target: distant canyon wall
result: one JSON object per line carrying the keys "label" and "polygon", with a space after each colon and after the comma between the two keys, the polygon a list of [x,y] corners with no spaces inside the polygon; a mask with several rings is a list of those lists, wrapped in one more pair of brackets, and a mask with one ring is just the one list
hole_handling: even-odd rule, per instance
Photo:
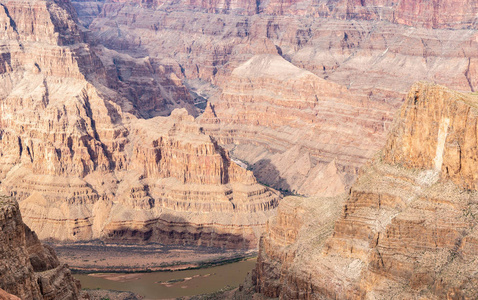
{"label": "distant canyon wall", "polygon": [[[137,58],[170,59],[177,62],[189,89],[212,104],[198,122],[237,158],[247,163],[259,180],[278,189],[308,195],[333,195],[342,187],[349,187],[356,177],[359,167],[383,146],[393,117],[412,83],[421,80],[436,82],[461,91],[474,91],[477,87],[477,41],[474,27],[476,4],[470,1],[213,1],[206,2],[188,1],[109,1],[101,2],[73,1],[80,20],[91,32],[91,39],[108,48]],[[251,61],[255,63],[261,55],[279,55],[294,66],[325,80],[321,87],[301,91],[309,82],[302,77],[292,78],[283,85],[273,82],[274,75],[267,77],[258,69],[245,75],[238,75]],[[331,89],[348,90],[331,102],[329,95]],[[310,99],[304,100],[304,93],[317,96],[317,105],[312,109]],[[327,190],[329,177],[340,178],[339,183]],[[276,69],[277,78],[281,78],[281,70]]]}
{"label": "distant canyon wall", "polygon": [[[476,14],[478,10],[478,6],[474,1],[466,0],[444,0],[422,1],[400,0],[396,1],[384,0],[337,0],[327,1],[323,0],[309,1],[300,0],[296,1],[284,0],[261,1],[239,0],[199,1],[182,1],[174,3],[167,1],[151,1],[147,0],[123,1],[112,0],[105,3],[126,4],[131,4],[138,7],[150,9],[159,9],[173,5],[186,9],[218,14],[230,14],[251,16],[257,14],[282,16],[286,15],[307,16],[338,19],[385,20],[393,23],[417,27],[462,29],[463,28],[476,28]],[[80,15],[89,15],[90,19],[101,10],[103,3],[91,4],[95,2],[84,1],[75,1],[83,4],[75,4],[80,10]]]}

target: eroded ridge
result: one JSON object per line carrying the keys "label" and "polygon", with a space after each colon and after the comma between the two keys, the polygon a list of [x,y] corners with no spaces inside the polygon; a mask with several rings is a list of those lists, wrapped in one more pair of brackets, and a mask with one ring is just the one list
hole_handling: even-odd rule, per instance
{"label": "eroded ridge", "polygon": [[[302,299],[385,299],[394,297],[404,299],[460,299],[477,297],[476,286],[478,282],[475,270],[477,266],[476,249],[478,198],[474,177],[468,168],[476,168],[471,149],[476,149],[476,96],[458,93],[438,85],[419,83],[412,88],[388,138],[387,146],[369,163],[362,169],[358,179],[346,197],[342,210],[328,238],[320,238],[320,233],[309,239],[306,230],[310,226],[319,232],[331,211],[329,207],[324,218],[322,212],[313,218],[299,212],[311,205],[305,199],[295,213],[284,213],[280,205],[278,219],[300,219],[292,224],[303,224],[288,233],[303,232],[297,235],[291,235],[277,234],[283,226],[276,226],[277,222],[272,220],[262,240],[256,272],[256,290],[270,297]],[[323,206],[331,202],[327,199],[322,199]],[[271,244],[285,245],[281,247],[267,247]]]}
{"label": "eroded ridge", "polygon": [[[228,153],[194,121],[195,110],[174,62],[136,59],[99,47],[93,47],[88,41],[88,33],[78,23],[75,11],[69,1],[30,1],[16,0],[2,2],[0,9],[1,28],[0,85],[0,177],[2,190],[19,201],[25,222],[35,230],[40,238],[51,238],[59,240],[87,240],[92,239],[146,241],[243,248],[254,247],[267,219],[273,212],[281,197],[279,193],[258,183],[252,173],[232,162]],[[146,84],[144,80],[148,73],[155,74]]]}

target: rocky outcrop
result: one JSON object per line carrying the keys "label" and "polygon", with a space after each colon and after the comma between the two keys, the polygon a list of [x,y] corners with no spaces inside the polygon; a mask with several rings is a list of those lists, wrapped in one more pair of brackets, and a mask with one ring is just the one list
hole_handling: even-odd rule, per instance
{"label": "rocky outcrop", "polygon": [[340,209],[344,200],[343,196],[325,198],[285,197],[278,209],[277,215],[268,220],[266,232],[261,238],[257,263],[252,275],[256,291],[270,298],[275,298],[283,295],[288,275],[294,270],[302,271],[307,262],[297,264],[299,257],[304,260],[307,255],[316,255],[321,250],[315,246],[322,244],[331,233],[333,229],[334,222],[340,214]]}
{"label": "rocky outcrop", "polygon": [[[421,83],[412,88],[388,139],[387,145],[372,162],[366,165],[347,196],[340,216],[335,223],[332,235],[315,242],[321,235],[315,235],[310,239],[299,237],[288,240],[275,232],[284,226],[270,227],[262,240],[256,272],[256,290],[267,296],[288,299],[386,299],[390,298],[411,299],[472,299],[477,297],[476,256],[473,250],[476,233],[477,193],[466,171],[451,173],[449,164],[457,148],[477,142],[469,132],[476,131],[474,124],[476,96],[458,93],[441,86]],[[300,209],[307,211],[308,204],[302,204],[297,212],[288,217],[279,206],[279,218],[292,220],[292,224],[310,224]],[[283,243],[287,241],[287,248],[274,248],[267,245]],[[467,113],[455,114],[457,109],[464,109]],[[319,229],[322,225],[303,225]],[[426,155],[432,149],[433,155]]]}
{"label": "rocky outcrop", "polygon": [[400,112],[399,118],[402,120],[392,132],[385,149],[384,160],[391,164],[399,164],[411,169],[432,169],[441,173],[444,178],[450,179],[457,185],[470,190],[478,190],[478,179],[475,171],[477,167],[476,130],[477,117],[476,108],[476,100],[474,96],[461,94],[445,88],[421,84],[416,84],[408,95],[406,104]]}
{"label": "rocky outcrop", "polygon": [[[252,3],[247,1],[191,2],[177,1],[145,2],[107,1],[103,3],[82,1],[74,3],[82,20],[93,33],[93,39],[108,48],[133,57],[151,60],[171,59],[177,62],[189,88],[198,93],[208,84],[217,94],[209,93],[215,111],[207,131],[217,135],[219,143],[231,151],[233,157],[248,164],[260,180],[276,188],[308,194],[321,193],[329,183],[323,178],[340,177],[340,183],[326,193],[330,196],[341,188],[350,186],[356,176],[356,170],[383,145],[391,116],[398,109],[410,86],[416,81],[425,80],[440,83],[461,91],[473,91],[477,89],[476,70],[477,47],[475,25],[475,4],[469,1],[340,1],[261,1]],[[293,124],[283,117],[285,111],[294,114],[294,118],[301,119],[305,113],[296,113],[306,107],[298,101],[266,101],[263,95],[239,94],[252,86],[237,76],[238,70],[261,55],[278,55],[295,66],[326,80],[334,89],[338,85],[347,88],[346,108],[342,109],[342,102],[327,102],[322,115],[314,125],[309,125],[312,114]],[[303,85],[268,85],[263,82],[271,79],[255,75],[248,78],[258,82],[253,88],[269,89],[268,93],[280,94],[300,100],[303,95],[293,94],[294,88],[307,88]],[[275,127],[255,125],[272,119],[243,110],[259,103],[268,103],[274,111]],[[312,137],[312,146],[294,140],[305,135],[314,127],[323,126],[325,131],[319,140]],[[240,125],[246,114],[251,128]],[[249,98],[243,106],[231,103]],[[354,125],[346,129],[343,121],[350,122]],[[298,124],[304,125],[302,133],[292,127],[299,128]],[[308,89],[307,93],[320,95],[322,91],[312,92]],[[330,93],[331,88],[325,88],[324,94]],[[271,147],[262,147],[267,140]],[[365,139],[369,146],[364,143],[355,143]],[[284,130],[277,129],[280,122]]]}
{"label": "rocky outcrop", "polygon": [[16,297],[8,294],[9,293],[24,299],[79,299],[79,284],[72,276],[69,270],[65,265],[61,265],[57,258],[53,249],[47,246],[42,245],[35,234],[23,223],[18,204],[9,198],[1,195],[0,202],[0,222],[2,230],[0,234],[1,246],[1,253],[0,266],[2,270],[0,277],[0,296],[4,299],[20,299]]}
{"label": "rocky outcrop", "polygon": [[294,66],[278,55],[267,54],[255,56],[233,71],[219,99],[212,100],[214,104],[208,107],[199,121],[206,131],[217,137],[222,144],[231,145],[234,156],[251,164],[255,175],[262,181],[284,190],[311,195],[333,196],[344,192],[344,186],[350,185],[359,167],[375,152],[379,149],[390,120],[385,118],[387,111],[364,98],[354,97],[345,87],[322,79],[312,73]]}
{"label": "rocky outcrop", "polygon": [[13,295],[8,293],[1,289],[0,290],[0,295],[1,299],[10,300],[21,300],[21,299]]}
{"label": "rocky outcrop", "polygon": [[201,129],[187,111],[195,112],[190,96],[179,77],[175,75],[179,68],[174,62],[151,59],[138,59],[90,44],[87,35],[78,24],[69,2],[15,0],[2,4],[4,25],[1,29],[2,41],[2,70],[0,96],[0,171],[1,189],[18,201],[26,222],[40,237],[62,240],[86,240],[93,239],[168,242],[242,248],[254,247],[267,219],[273,212],[281,196],[278,192],[258,184],[252,174],[231,161],[227,151]]}
{"label": "rocky outcrop", "polygon": [[34,228],[41,238],[52,238],[62,240],[85,240],[96,238],[111,240],[154,241],[197,244],[211,246],[248,248],[254,246],[266,220],[277,206],[280,196],[277,192],[258,184],[252,174],[229,160],[228,154],[206,135],[202,134],[193,117],[183,110],[175,112],[169,117],[159,117],[149,120],[135,120],[128,135],[132,138],[126,142],[124,152],[119,152],[121,165],[116,165],[117,170],[90,170],[85,176],[81,173],[64,177],[54,173],[45,173],[43,169],[31,170],[31,164],[23,163],[14,167],[2,183],[3,188],[19,200],[26,222]]}
{"label": "rocky outcrop", "polygon": [[178,63],[170,59],[136,58],[126,54],[121,54],[115,51],[107,49],[98,45],[95,49],[95,54],[100,58],[102,63],[106,70],[106,76],[108,87],[118,92],[129,100],[133,108],[132,113],[142,118],[149,118],[157,116],[168,116],[175,108],[186,108],[190,114],[196,116],[198,111],[193,102],[194,101],[185,85],[183,83],[184,76]]}

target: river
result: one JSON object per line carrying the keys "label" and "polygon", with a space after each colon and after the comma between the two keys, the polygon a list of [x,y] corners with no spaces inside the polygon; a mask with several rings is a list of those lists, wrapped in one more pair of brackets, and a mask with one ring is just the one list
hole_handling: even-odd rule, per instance
{"label": "river", "polygon": [[105,289],[121,291],[129,291],[143,296],[148,299],[164,299],[210,293],[217,291],[227,286],[236,287],[245,280],[246,274],[254,268],[257,259],[247,259],[249,260],[227,264],[220,266],[201,269],[166,272],[138,273],[116,273],[84,274],[76,274],[73,276],[81,282],[82,288],[91,289]]}

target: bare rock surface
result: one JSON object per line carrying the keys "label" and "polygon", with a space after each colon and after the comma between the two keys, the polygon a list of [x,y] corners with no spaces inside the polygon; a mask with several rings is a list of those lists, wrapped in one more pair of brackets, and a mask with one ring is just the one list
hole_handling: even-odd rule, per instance
{"label": "bare rock surface", "polygon": [[[477,87],[476,3],[469,1],[442,0],[438,1],[341,1],[272,1],[218,1],[214,2],[180,1],[108,1],[102,2],[74,1],[80,20],[92,31],[92,40],[103,45],[108,49],[139,59],[160,61],[166,59],[174,61],[180,66],[181,74],[194,94],[211,100],[214,113],[207,107],[208,133],[216,134],[220,143],[231,151],[233,157],[247,163],[260,180],[275,188],[310,195],[336,195],[341,186],[348,188],[356,177],[358,168],[383,146],[392,116],[400,106],[410,86],[416,81],[425,80],[440,83],[461,91],[474,91]],[[309,79],[300,76],[284,85],[276,83],[290,70],[283,62],[269,70],[275,74],[269,77],[257,71],[246,73],[240,71],[263,55],[278,55],[295,66],[328,81],[322,83],[323,91],[306,88]],[[346,101],[323,101],[315,108],[306,105],[299,89],[320,99],[329,96],[331,89],[345,89],[348,95],[339,96]],[[340,183],[327,191],[329,177],[340,177]],[[304,113],[306,106],[312,109]],[[250,91],[261,89],[255,94]]]}
{"label": "bare rock surface", "polygon": [[[387,146],[368,164],[363,168],[357,180],[346,197],[341,213],[329,233],[322,229],[334,210],[321,208],[319,213],[309,217],[310,205],[316,205],[317,200],[283,201],[278,210],[278,216],[268,223],[268,230],[261,240],[260,252],[254,278],[257,291],[268,297],[279,297],[285,299],[472,299],[477,297],[476,254],[475,248],[477,201],[477,194],[473,176],[467,174],[467,169],[451,169],[450,164],[459,161],[456,149],[468,149],[466,145],[476,145],[476,140],[471,132],[475,132],[476,95],[458,93],[438,85],[419,83],[412,88],[388,138]],[[325,206],[331,200],[323,199],[320,205]],[[455,109],[464,109],[467,113],[455,113]]]}
{"label": "bare rock surface", "polygon": [[0,299],[5,300],[21,300],[21,299],[13,295],[6,292],[2,289],[0,289]]}
{"label": "bare rock surface", "polygon": [[176,74],[179,68],[174,62],[151,59],[138,59],[90,44],[88,35],[78,23],[75,11],[69,1],[30,1],[17,0],[1,2],[0,15],[5,25],[1,27],[0,86],[0,171],[1,189],[19,202],[26,223],[43,239],[68,240],[72,241],[98,239],[117,242],[122,241],[176,243],[219,247],[254,248],[266,220],[273,212],[281,197],[278,192],[257,183],[253,174],[231,161],[227,151],[194,122],[195,109],[181,80]]}
{"label": "bare rock surface", "polygon": [[376,106],[366,98],[355,97],[344,87],[321,78],[310,72],[295,66],[277,54],[264,54],[255,56],[234,70],[226,84],[219,99],[213,100],[199,120],[204,129],[216,137],[224,144],[235,143],[231,151],[235,156],[251,164],[252,169],[259,180],[286,191],[291,191],[301,194],[332,196],[342,193],[346,187],[350,185],[358,169],[381,145],[389,119],[383,117],[389,113],[382,107]]}
{"label": "bare rock surface", "polygon": [[0,297],[3,299],[66,299],[78,299],[79,295],[79,284],[72,276],[69,269],[58,261],[54,251],[50,248],[41,244],[36,235],[23,223],[19,208],[18,203],[7,197],[1,195],[0,202],[0,221],[2,229],[0,233],[1,247],[0,251],[1,255],[0,264],[2,271],[0,277]]}

